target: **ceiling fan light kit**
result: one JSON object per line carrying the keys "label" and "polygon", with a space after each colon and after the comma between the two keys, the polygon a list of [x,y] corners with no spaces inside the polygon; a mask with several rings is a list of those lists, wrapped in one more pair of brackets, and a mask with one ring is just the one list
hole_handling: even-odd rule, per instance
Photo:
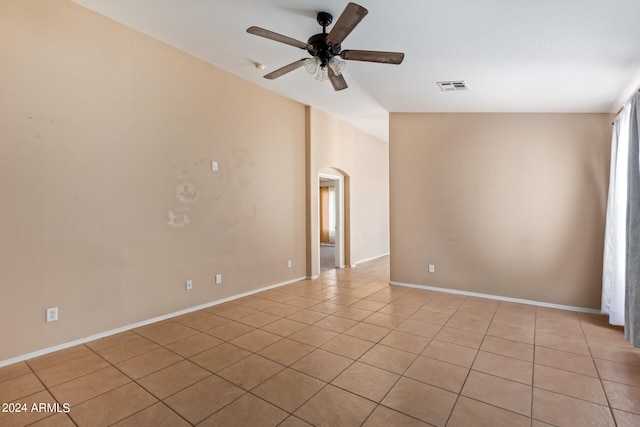
{"label": "ceiling fan light kit", "polygon": [[340,60],[336,57],[332,57],[329,61],[329,65],[336,75],[341,75],[344,70],[346,67],[346,62]]}
{"label": "ceiling fan light kit", "polygon": [[327,66],[332,69],[333,73],[337,76],[341,75],[346,67],[346,63],[334,57],[329,60],[328,65],[323,66],[319,57],[315,57],[305,59],[304,66],[307,72],[316,76],[315,79],[321,81],[326,81],[328,78],[328,73]]}
{"label": "ceiling fan light kit", "polygon": [[306,43],[262,28],[253,26],[246,29],[248,33],[306,50],[312,58],[303,58],[265,75],[264,77],[272,80],[303,66],[311,74],[315,74],[315,79],[319,81],[330,80],[335,91],[339,91],[348,87],[343,75],[346,65],[345,60],[351,60],[391,64],[400,64],[404,58],[404,53],[398,52],[367,51],[363,50],[342,50],[341,44],[344,40],[368,13],[367,9],[354,3],[349,3],[346,7],[329,33],[325,30],[333,21],[332,15],[326,12],[318,12],[317,17],[317,23],[322,26],[322,33],[311,36]]}

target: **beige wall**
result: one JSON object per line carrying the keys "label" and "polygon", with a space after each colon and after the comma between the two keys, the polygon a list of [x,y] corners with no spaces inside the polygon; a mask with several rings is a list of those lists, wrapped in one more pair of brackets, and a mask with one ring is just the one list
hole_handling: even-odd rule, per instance
{"label": "beige wall", "polygon": [[345,191],[346,219],[346,236],[345,261],[347,265],[354,265],[361,261],[387,254],[389,250],[389,147],[387,143],[365,134],[346,123],[315,108],[307,107],[307,113],[307,198],[309,209],[307,213],[309,219],[307,231],[307,274],[312,277],[319,273],[318,249],[319,245],[319,196],[318,173],[322,171],[340,173],[346,177]]}
{"label": "beige wall", "polygon": [[[0,282],[0,323],[3,328],[0,361],[109,330],[270,285],[305,276],[305,107],[262,89],[163,44],[64,0],[0,1]],[[61,320],[48,324],[44,321],[46,307],[59,307]],[[186,213],[191,224],[179,229],[181,216]],[[211,284],[216,273],[223,274],[223,285]],[[187,293],[184,281],[192,278],[195,288]],[[212,173],[210,161],[219,161],[220,170]],[[287,268],[287,259],[293,260],[293,268]]]}
{"label": "beige wall", "polygon": [[[391,279],[396,282],[431,286],[594,309],[600,307],[603,241],[612,115],[604,114],[395,114],[390,115]],[[436,264],[436,273],[428,273],[428,264]]]}

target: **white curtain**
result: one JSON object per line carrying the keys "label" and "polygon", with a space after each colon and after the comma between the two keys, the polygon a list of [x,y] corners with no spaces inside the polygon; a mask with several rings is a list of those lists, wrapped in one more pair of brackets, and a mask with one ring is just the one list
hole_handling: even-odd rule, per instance
{"label": "white curtain", "polygon": [[636,92],[624,106],[622,111],[615,120],[612,141],[612,150],[609,195],[608,196],[603,271],[602,312],[609,314],[610,323],[624,326],[624,336],[635,347],[640,347],[640,93]]}
{"label": "white curtain", "polygon": [[616,325],[624,325],[625,319],[625,297],[627,214],[627,184],[629,143],[630,103],[627,102],[615,120],[612,138],[609,188],[607,205],[603,269],[602,312],[609,315],[609,323]]}

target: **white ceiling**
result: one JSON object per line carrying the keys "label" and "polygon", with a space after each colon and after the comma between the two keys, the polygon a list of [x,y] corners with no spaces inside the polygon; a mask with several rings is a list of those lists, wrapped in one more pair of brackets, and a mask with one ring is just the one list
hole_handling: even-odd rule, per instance
{"label": "white ceiling", "polygon": [[[74,0],[75,2],[277,93],[332,114],[383,140],[388,140],[388,112],[616,112],[640,83],[640,0],[357,0],[370,12],[342,44],[343,49],[405,51],[405,59],[401,66],[349,61],[344,76],[350,88],[335,93],[329,82],[319,83],[302,68],[273,81],[264,79],[262,75],[308,55],[304,50],[245,33],[247,27],[254,25],[303,41],[322,30],[315,20],[318,10],[334,14],[334,23],[348,2],[344,0]],[[467,92],[442,92],[435,83],[443,80],[465,80],[471,89]],[[255,69],[254,62],[265,64],[265,70]]]}

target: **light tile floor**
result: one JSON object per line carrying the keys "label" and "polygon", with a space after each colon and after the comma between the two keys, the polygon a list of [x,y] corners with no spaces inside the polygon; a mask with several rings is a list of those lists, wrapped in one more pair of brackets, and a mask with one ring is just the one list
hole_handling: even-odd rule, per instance
{"label": "light tile floor", "polygon": [[389,259],[384,258],[350,269],[327,271],[319,279],[302,281],[23,362],[0,369],[0,402],[45,403],[67,403],[69,413],[32,412],[0,414],[0,426],[229,426],[499,426],[640,426],[640,349],[632,349],[624,339],[621,328],[612,327],[600,316],[423,290],[389,286]]}

